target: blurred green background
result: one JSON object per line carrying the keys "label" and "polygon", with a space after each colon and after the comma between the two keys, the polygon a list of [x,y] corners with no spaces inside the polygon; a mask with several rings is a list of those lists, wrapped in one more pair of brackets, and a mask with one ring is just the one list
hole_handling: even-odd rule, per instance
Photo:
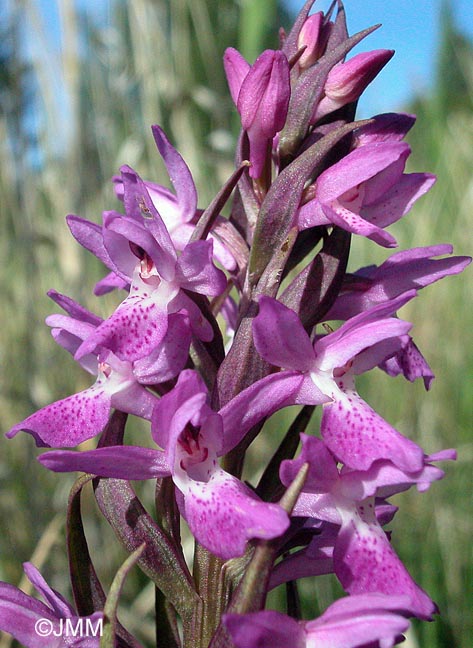
{"label": "blurred green background", "polygon": [[[99,25],[72,2],[59,2],[63,50],[48,50],[47,34],[38,2],[24,0],[9,8],[0,27],[0,132],[1,249],[0,402],[3,432],[38,408],[89,385],[91,381],[52,340],[43,318],[57,309],[44,293],[53,286],[105,317],[118,298],[94,299],[90,289],[103,272],[99,264],[73,241],[63,217],[72,212],[98,222],[103,209],[118,207],[109,180],[123,162],[135,167],[143,177],[168,183],[150,134],[149,124],[160,123],[191,167],[203,207],[232,170],[232,155],[237,123],[220,62],[225,46],[235,45],[251,60],[263,47],[276,46],[277,27],[290,24],[289,16],[272,0],[253,2],[194,0],[115,0],[108,25]],[[428,394],[421,385],[388,378],[378,370],[360,381],[361,394],[396,427],[421,443],[428,453],[447,446],[459,449],[459,461],[446,467],[447,478],[425,494],[407,493],[397,498],[400,510],[392,524],[393,543],[414,577],[438,603],[442,613],[433,624],[414,624],[405,645],[410,648],[471,647],[473,642],[472,605],[473,598],[472,505],[473,445],[471,435],[473,380],[471,281],[467,275],[427,288],[401,315],[414,323],[414,338],[438,376]],[[402,248],[452,241],[457,254],[470,254],[473,201],[473,46],[457,29],[447,9],[443,15],[435,84],[431,92],[414,98],[411,105],[390,108],[415,112],[419,119],[409,139],[413,147],[409,170],[438,173],[438,184],[393,231]],[[22,435],[11,441],[0,439],[0,579],[18,584],[22,576],[21,563],[33,557],[53,585],[67,594],[63,521],[65,504],[72,477],[50,475],[35,462],[37,451],[30,436]],[[125,590],[121,620],[148,645],[153,645],[152,590],[139,574],[132,574]],[[88,533],[99,573],[107,586],[124,555],[96,513],[92,497],[87,496],[84,503]],[[309,616],[329,603],[333,580],[318,584],[303,582],[304,610]],[[383,260],[387,253],[368,241],[355,241],[351,269]],[[25,25],[32,40],[33,54],[25,57]],[[0,648],[10,645],[10,639],[2,638]],[[59,128],[67,114],[67,128]]]}

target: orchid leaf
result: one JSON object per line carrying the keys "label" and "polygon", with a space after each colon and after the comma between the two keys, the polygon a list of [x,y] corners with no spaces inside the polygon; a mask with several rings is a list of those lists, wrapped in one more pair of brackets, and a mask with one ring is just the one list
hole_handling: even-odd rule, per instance
{"label": "orchid leaf", "polygon": [[156,625],[156,639],[158,648],[181,648],[181,642],[179,634],[178,620],[175,609],[166,599],[160,589],[155,587],[155,603]]}
{"label": "orchid leaf", "polygon": [[92,563],[82,522],[80,503],[82,488],[92,479],[92,475],[81,475],[74,484],[70,493],[67,512],[66,533],[71,582],[74,598],[79,615],[86,616],[102,610],[105,602],[105,594]]}
{"label": "orchid leaf", "polygon": [[132,567],[134,566],[146,547],[144,542],[127,558],[116,574],[111,585],[104,607],[104,618],[105,622],[103,628],[103,634],[100,641],[100,648],[115,648],[116,644],[116,637],[118,633],[117,606],[118,608],[119,599],[125,579]]}
{"label": "orchid leaf", "polygon": [[313,252],[326,232],[325,226],[316,226],[300,231],[297,238],[290,256],[284,268],[282,279],[283,279],[309,254]]}
{"label": "orchid leaf", "polygon": [[[256,222],[259,209],[259,204],[254,191],[252,182],[248,173],[244,173],[242,176],[238,185],[238,193],[234,199],[230,221],[234,223],[246,238],[249,243],[252,237],[252,232]],[[245,131],[241,130],[237,144],[236,155],[236,165],[240,166],[244,160],[249,159],[249,144],[248,137]]]}
{"label": "orchid leaf", "polygon": [[[90,555],[82,521],[80,500],[83,487],[92,479],[92,475],[83,475],[75,481],[70,493],[67,511],[66,534],[72,590],[78,613],[82,616],[87,616],[104,609],[106,597],[93,565]],[[118,648],[140,648],[140,645],[124,627],[115,618],[115,626],[116,644]]]}
{"label": "orchid leaf", "polygon": [[101,511],[112,527],[118,539],[128,552],[133,552],[144,542],[147,546],[136,562],[147,576],[152,579],[180,615],[184,617],[192,611],[198,597],[192,585],[192,579],[180,553],[168,536],[156,523],[146,511],[128,482],[116,479],[98,479],[95,483],[95,495]]}
{"label": "orchid leaf", "polygon": [[192,341],[189,353],[195,368],[199,370],[209,389],[213,386],[219,367],[225,358],[225,354],[222,334],[207,298],[196,293],[186,291],[187,296],[196,303],[206,320],[210,323],[213,332],[213,336],[211,340],[207,342],[201,341],[194,335]]}

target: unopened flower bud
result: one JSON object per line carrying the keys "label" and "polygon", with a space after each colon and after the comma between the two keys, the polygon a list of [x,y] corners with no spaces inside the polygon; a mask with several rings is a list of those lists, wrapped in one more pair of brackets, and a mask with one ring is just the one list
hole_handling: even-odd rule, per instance
{"label": "unopened flower bud", "polygon": [[333,67],[329,73],[324,88],[325,96],[317,107],[312,119],[313,123],[325,115],[347,104],[357,100],[369,84],[393,56],[395,50],[387,50],[381,49],[358,54],[346,62],[340,63]]}
{"label": "unopened flower bud", "polygon": [[302,27],[298,37],[298,51],[305,46],[305,49],[298,62],[301,70],[305,69],[314,64],[317,59],[321,56],[324,47],[326,43],[325,35],[322,28],[323,24],[323,12],[317,12],[307,18]]}
{"label": "unopened flower bud", "polygon": [[290,73],[289,64],[285,54],[280,51],[266,50],[258,57],[253,65],[248,67],[248,73],[244,75],[246,62],[236,50],[228,49],[225,54],[225,68],[231,92],[241,118],[242,128],[247,131],[250,144],[250,160],[252,164],[250,171],[251,177],[256,178],[261,175],[266,157],[268,144],[283,127],[286,119],[290,95]]}

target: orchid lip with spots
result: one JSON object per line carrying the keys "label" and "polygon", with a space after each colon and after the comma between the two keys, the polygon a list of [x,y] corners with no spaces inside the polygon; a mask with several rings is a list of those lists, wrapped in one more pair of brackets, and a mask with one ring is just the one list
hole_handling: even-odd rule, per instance
{"label": "orchid lip with spots", "polygon": [[[104,210],[100,223],[70,214],[66,221],[76,241],[101,261],[107,273],[93,288],[94,299],[116,290],[122,295],[103,318],[53,289],[48,294],[64,312],[47,317],[53,338],[95,381],[90,387],[43,406],[10,429],[6,436],[19,444],[24,430],[44,450],[37,459],[48,471],[79,473],[66,506],[67,547],[75,609],[48,585],[31,564],[24,569],[46,604],[6,583],[0,583],[0,627],[28,648],[52,647],[35,629],[38,618],[57,626],[63,618],[103,620],[105,631],[102,639],[57,637],[57,646],[138,648],[141,644],[116,618],[124,580],[131,569],[142,569],[140,583],[148,582],[132,612],[136,615],[148,590],[155,592],[156,646],[175,648],[334,648],[391,647],[403,639],[413,617],[430,622],[439,609],[396,552],[396,507],[388,499],[413,487],[421,494],[445,476],[436,463],[456,459],[455,450],[420,447],[429,434],[389,423],[362,395],[360,375],[381,370],[389,380],[397,375],[430,388],[435,376],[422,352],[422,334],[404,318],[403,308],[431,284],[464,271],[472,259],[454,256],[449,243],[385,252],[398,244],[388,227],[402,227],[404,217],[436,181],[430,173],[404,171],[412,148],[403,140],[416,121],[414,115],[391,113],[356,122],[357,98],[393,56],[392,50],[380,49],[352,55],[352,51],[374,28],[349,36],[341,1],[326,13],[311,13],[313,1],[307,0],[290,29],[250,63],[232,46],[225,50],[223,66],[241,126],[234,157],[236,167],[209,206],[202,206],[189,167],[161,126],[152,125],[152,136],[169,178],[146,179],[125,163],[111,180],[121,209]],[[82,489],[91,481],[97,506],[128,557],[122,565],[105,565],[115,554],[97,556],[87,542],[80,505]],[[346,593],[315,618],[304,618],[299,602],[298,581],[332,574]],[[353,271],[349,264],[351,243],[361,236],[386,260]],[[266,609],[267,592],[286,583],[286,603],[280,611]],[[133,481],[152,481],[155,500],[149,502],[149,489],[134,489]],[[99,580],[107,566],[117,575],[107,589]],[[319,428],[314,424],[317,407],[321,412]],[[442,322],[431,322],[439,336]]]}

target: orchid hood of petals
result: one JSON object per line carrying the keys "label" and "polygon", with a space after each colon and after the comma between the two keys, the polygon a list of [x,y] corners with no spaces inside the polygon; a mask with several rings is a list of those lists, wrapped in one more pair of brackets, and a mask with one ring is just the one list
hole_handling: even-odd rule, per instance
{"label": "orchid hood of petals", "polygon": [[353,150],[341,160],[321,173],[315,186],[315,197],[300,207],[298,221],[300,230],[319,225],[336,225],[352,233],[364,236],[385,247],[393,247],[397,245],[395,238],[383,229],[399,220],[408,212],[415,201],[428,191],[436,180],[431,174],[414,173],[405,175],[403,171],[411,149],[406,143],[392,140],[383,142],[372,142]]}
{"label": "orchid hood of petals", "polygon": [[281,482],[287,486],[292,482],[300,468],[305,462],[309,463],[309,472],[302,492],[314,494],[331,494],[335,499],[338,495],[342,500],[362,501],[368,497],[374,496],[379,499],[385,499],[416,485],[419,491],[426,491],[434,481],[444,478],[444,471],[433,465],[436,461],[450,461],[456,459],[456,452],[452,448],[429,455],[425,455],[422,468],[414,473],[397,468],[390,460],[384,460],[373,463],[369,470],[362,471],[349,469],[346,465],[339,470],[333,455],[327,448],[321,439],[302,433],[300,434],[302,449],[297,459],[282,461],[280,469]]}
{"label": "orchid hood of petals", "polygon": [[357,500],[361,500],[371,496],[383,499],[404,491],[415,485],[420,493],[429,489],[433,482],[443,479],[445,475],[443,470],[433,465],[436,461],[449,461],[456,460],[456,450],[448,449],[424,457],[424,465],[419,471],[411,472],[401,470],[394,465],[389,460],[377,461],[366,471],[357,471],[342,469],[340,477],[340,489],[343,494]]}
{"label": "orchid hood of petals", "polygon": [[351,367],[356,368],[358,357],[371,354],[370,368],[383,361],[386,347],[381,343],[387,340],[393,340],[400,345],[411,324],[390,316],[416,295],[415,291],[410,291],[393,300],[377,306],[349,320],[333,333],[317,338],[313,346],[295,313],[272,298],[262,296],[259,301],[259,312],[253,323],[253,332],[256,348],[265,360],[277,366],[301,372],[305,376],[304,389],[310,393],[311,387],[331,400],[324,404],[321,431],[328,448],[344,463],[355,469],[366,470],[376,459],[391,458],[401,469],[416,470],[422,468],[423,450],[394,429],[360,398],[354,387],[354,374]]}
{"label": "orchid hood of petals", "polygon": [[297,315],[291,310],[273,298],[262,296],[259,300],[259,312],[253,323],[253,331],[256,348],[265,360],[281,368],[309,372],[319,371],[332,380],[334,369],[342,369],[360,353],[386,339],[402,336],[411,329],[411,324],[393,317],[394,313],[416,295],[416,291],[408,291],[397,298],[379,305],[350,319],[332,333],[322,336],[318,336],[312,344]]}
{"label": "orchid hood of petals", "polygon": [[255,538],[271,539],[282,534],[289,525],[289,518],[280,506],[261,501],[245,484],[220,468],[217,458],[222,451],[224,431],[222,417],[210,409],[206,387],[198,374],[191,370],[183,370],[180,375],[176,387],[159,400],[155,408],[152,423],[152,433],[157,443],[166,449],[167,460],[175,483],[182,494],[181,511],[195,536],[208,550],[224,559],[234,558],[243,554],[248,540]]}
{"label": "orchid hood of petals", "polygon": [[415,115],[407,113],[384,113],[373,116],[369,123],[361,127],[354,132],[353,143],[354,147],[360,147],[372,142],[395,141],[401,141],[415,124],[416,119]]}
{"label": "orchid hood of petals", "polygon": [[[369,592],[390,595],[407,595],[405,612],[428,620],[437,608],[427,595],[413,580],[392,548],[386,535],[376,518],[373,496],[394,494],[417,482],[423,483],[440,478],[425,458],[425,468],[417,474],[409,475],[386,462],[371,471],[371,485],[367,473],[347,471],[339,475],[334,459],[321,440],[307,435],[302,435],[302,452],[297,459],[284,461],[281,466],[281,480],[288,484],[304,462],[309,464],[309,474],[301,496],[303,509],[298,509],[297,503],[294,514],[318,516],[318,509],[326,520],[329,507],[336,509],[340,519],[341,529],[335,542],[333,560],[335,572],[344,588],[351,594],[359,594]],[[320,499],[315,495],[311,511],[311,494],[326,494],[331,497]],[[453,456],[450,450],[439,454],[440,459],[447,459]],[[377,483],[381,489],[378,494]],[[399,489],[395,487],[399,480]]]}
{"label": "orchid hood of petals", "polygon": [[[156,210],[166,226],[175,248],[179,251],[183,251],[192,235],[199,212],[197,208],[197,192],[190,170],[181,155],[172,145],[161,127],[153,124],[152,130],[155,141],[166,168],[173,187],[174,193],[168,188],[153,182],[144,181],[144,185]],[[236,263],[231,253],[220,240],[214,238],[212,234],[208,235],[214,239],[214,256],[227,270],[234,270]],[[120,200],[125,201],[125,187],[123,176],[115,176],[113,180],[115,193]]]}
{"label": "orchid hood of petals", "polygon": [[178,257],[164,224],[155,207],[143,182],[131,168],[125,166],[122,171],[124,187],[124,200],[128,217],[113,213],[106,216],[104,228],[104,240],[117,271],[123,278],[131,280],[130,293],[110,317],[101,324],[77,350],[75,358],[79,359],[99,347],[109,348],[120,360],[132,362],[144,358],[155,351],[165,338],[169,323],[169,314],[185,310],[192,330],[200,339],[208,341],[214,336],[211,326],[203,316],[200,310],[184,290],[212,296],[220,295],[226,287],[226,275],[212,263],[212,240],[188,243]]}
{"label": "orchid hood of petals", "polygon": [[[10,439],[23,430],[31,434],[39,447],[74,447],[83,441],[92,438],[101,432],[106,427],[112,407],[149,420],[157,398],[139,383],[132,363],[121,360],[108,350],[96,351],[94,344],[93,351],[82,356],[79,362],[88,372],[97,376],[95,383],[86,389],[42,408],[14,426],[5,434]],[[76,353],[83,343],[93,335],[101,324],[100,319],[69,298],[52,290],[49,295],[70,314],[68,315],[52,315],[47,318],[47,323],[51,326],[54,339],[72,354]],[[171,340],[170,347],[175,348]]]}
{"label": "orchid hood of petals", "polygon": [[398,350],[392,356],[385,359],[379,366],[383,370],[390,376],[403,375],[408,381],[413,382],[419,378],[423,379],[425,389],[429,390],[435,377],[430,366],[410,336],[406,336],[406,340]]}

